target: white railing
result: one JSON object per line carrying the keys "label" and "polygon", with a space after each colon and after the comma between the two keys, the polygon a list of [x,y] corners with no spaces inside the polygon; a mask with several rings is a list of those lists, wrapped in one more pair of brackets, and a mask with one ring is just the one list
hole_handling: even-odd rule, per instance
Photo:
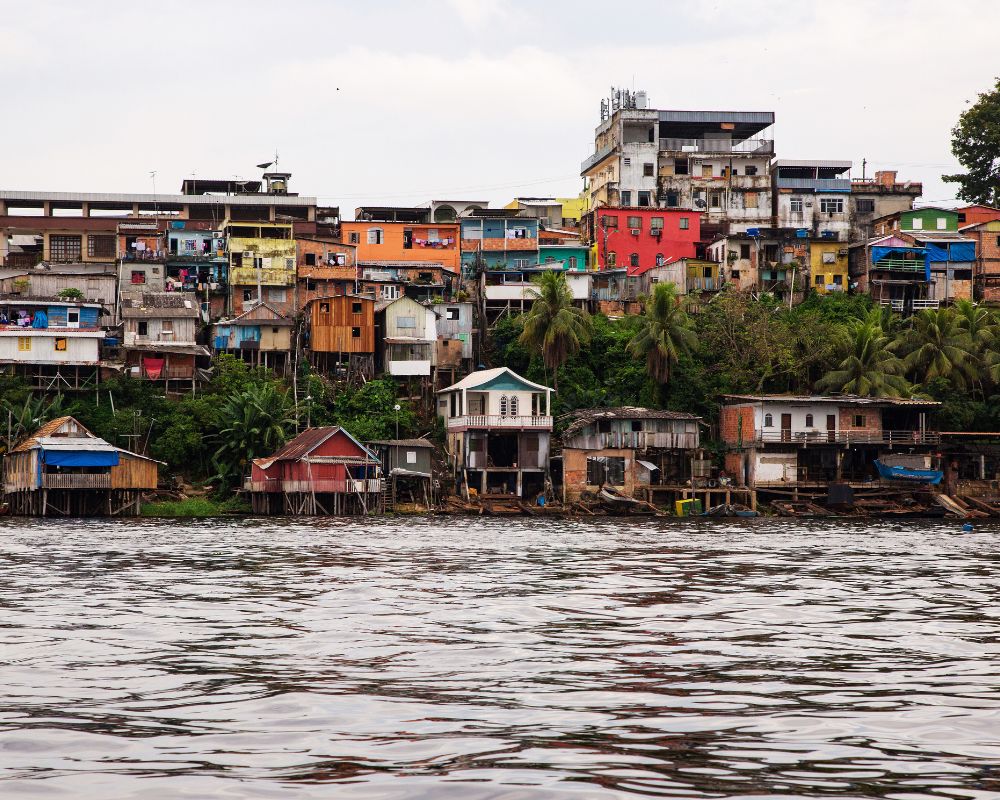
{"label": "white railing", "polygon": [[472,428],[507,428],[512,429],[531,428],[552,429],[552,417],[545,415],[523,416],[493,415],[465,415],[447,419],[447,429]]}
{"label": "white railing", "polygon": [[42,487],[52,489],[111,489],[111,477],[109,473],[98,474],[72,473],[42,473]]}
{"label": "white railing", "polygon": [[382,491],[383,482],[379,479],[318,479],[310,481],[284,480],[254,481],[247,479],[244,484],[245,490],[254,492],[319,493],[377,493]]}
{"label": "white railing", "polygon": [[[916,299],[910,302],[913,310],[932,309],[938,309],[940,306],[940,300],[922,299]],[[904,301],[900,299],[881,299],[877,302],[884,307],[889,307],[895,311],[904,311]]]}
{"label": "white railing", "polygon": [[757,432],[754,441],[766,443],[813,444],[833,443],[840,444],[883,444],[890,445],[935,444],[940,442],[940,434],[935,431],[903,430],[839,430],[835,431],[819,430],[793,431],[769,430]]}

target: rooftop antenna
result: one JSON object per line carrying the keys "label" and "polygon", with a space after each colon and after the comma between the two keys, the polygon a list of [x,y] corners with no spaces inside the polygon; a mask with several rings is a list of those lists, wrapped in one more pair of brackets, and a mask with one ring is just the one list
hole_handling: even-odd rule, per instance
{"label": "rooftop antenna", "polygon": [[149,172],[151,179],[152,183],[152,187],[154,207],[154,216],[158,218],[158,208],[156,186],[156,175],[158,171],[154,170]]}

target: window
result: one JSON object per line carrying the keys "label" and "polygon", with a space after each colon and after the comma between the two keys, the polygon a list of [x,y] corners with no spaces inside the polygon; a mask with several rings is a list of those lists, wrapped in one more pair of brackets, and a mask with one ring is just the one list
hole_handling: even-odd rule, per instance
{"label": "window", "polygon": [[666,196],[666,207],[677,207],[679,203],[679,199],[677,193],[668,193]]}
{"label": "window", "polygon": [[137,322],[137,336],[148,336],[148,321],[141,320]]}
{"label": "window", "polygon": [[554,256],[546,256],[545,259],[544,263],[555,263],[555,259]]}
{"label": "window", "polygon": [[647,207],[651,205],[651,196],[649,191],[638,191],[638,205],[640,206]]}
{"label": "window", "polygon": [[360,240],[359,233],[353,231],[349,233],[349,244],[359,244]]}
{"label": "window", "polygon": [[833,284],[839,286],[843,285],[843,275],[839,274],[833,274]]}
{"label": "window", "polygon": [[661,253],[657,253],[655,257],[655,262],[656,266],[664,266],[666,262],[665,261],[665,256]]}
{"label": "window", "polygon": [[709,266],[703,267],[703,278],[713,278],[713,267]]}
{"label": "window", "polygon": [[789,207],[790,213],[803,213],[803,198],[799,197],[791,197],[789,201]]}
{"label": "window", "polygon": [[163,320],[161,323],[161,328],[162,332],[173,334],[173,320]]}
{"label": "window", "polygon": [[824,284],[824,276],[821,274],[816,274],[814,278],[814,284],[819,286]]}
{"label": "window", "polygon": [[855,414],[852,419],[852,423],[853,427],[857,428],[861,428],[865,427],[865,416],[862,414]]}
{"label": "window", "polygon": [[701,164],[701,177],[706,178],[713,178],[713,168],[711,164]]}
{"label": "window", "polygon": [[506,395],[502,395],[500,399],[500,403],[499,407],[501,416],[506,416],[508,412],[508,398]]}
{"label": "window", "polygon": [[688,217],[680,217],[679,220],[679,228],[682,230],[688,230],[690,227],[690,221]]}
{"label": "window", "polygon": [[383,243],[384,237],[384,231],[380,228],[369,228],[367,231],[367,243],[379,245]]}
{"label": "window", "polygon": [[435,242],[439,241],[439,229],[427,229],[427,240],[430,242]]}
{"label": "window", "polygon": [[68,342],[67,338],[63,337],[57,337],[55,340],[55,351],[59,352],[63,352],[67,351],[68,347]]}
{"label": "window", "polygon": [[363,304],[359,301],[352,301],[352,307],[351,305],[352,314],[361,314],[363,311]]}
{"label": "window", "polygon": [[805,426],[808,428],[812,428],[814,425],[814,419],[812,414],[806,414],[805,419]]}
{"label": "window", "polygon": [[321,313],[330,313],[330,306],[329,302],[323,302],[319,304],[319,309]]}
{"label": "window", "polygon": [[917,217],[913,217],[911,221],[911,230],[919,230],[923,228],[923,220]]}
{"label": "window", "polygon": [[599,486],[605,484],[615,486],[624,486],[625,466],[625,457],[587,457],[587,485]]}
{"label": "window", "polygon": [[356,326],[351,328],[351,332],[352,338],[358,339],[361,338],[361,328]]}
{"label": "window", "polygon": [[415,450],[407,450],[405,457],[405,463],[410,464],[417,464],[417,454]]}
{"label": "window", "polygon": [[519,399],[516,395],[510,396],[509,412],[510,416],[518,416],[518,409]]}
{"label": "window", "polygon": [[642,420],[631,420],[631,432],[641,432],[643,429],[643,424]]}
{"label": "window", "polygon": [[722,208],[722,192],[709,192],[709,206],[714,209]]}
{"label": "window", "polygon": [[601,225],[606,228],[618,228],[618,217],[609,215],[602,215],[600,219]]}
{"label": "window", "polygon": [[399,287],[395,285],[383,285],[381,291],[381,295],[383,299],[398,299],[399,295]]}
{"label": "window", "polygon": [[102,258],[115,258],[116,254],[116,245],[115,236],[111,235],[88,235],[88,256]]}
{"label": "window", "polygon": [[688,159],[678,158],[674,160],[674,175],[689,175],[689,163]]}
{"label": "window", "polygon": [[243,302],[245,303],[254,301],[254,294],[253,290],[249,289],[243,289]]}
{"label": "window", "polygon": [[937,230],[947,230],[947,219],[943,217],[938,217],[936,220]]}
{"label": "window", "polygon": [[18,352],[31,352],[31,337],[18,337]]}
{"label": "window", "polygon": [[64,262],[77,261],[82,258],[82,237],[78,235],[51,235],[49,241],[50,247],[49,260],[56,262]]}
{"label": "window", "polygon": [[644,177],[651,177],[655,175],[655,164],[647,162],[643,164],[643,173]]}
{"label": "window", "polygon": [[142,284],[146,284],[146,275],[144,270],[132,270],[131,273],[131,284],[135,285]]}
{"label": "window", "polygon": [[874,213],[875,209],[875,203],[874,199],[858,199],[855,201],[856,207],[856,211],[861,214],[867,214]]}
{"label": "window", "polygon": [[307,291],[315,291],[317,288],[317,282],[311,278],[307,278],[306,285]]}
{"label": "window", "polygon": [[605,260],[605,265],[612,267],[616,265],[616,253],[612,251],[607,253]]}
{"label": "window", "polygon": [[632,253],[630,256],[630,267],[639,267],[639,255],[636,253]]}
{"label": "window", "polygon": [[820,211],[823,213],[843,213],[843,198],[821,198],[820,203]]}
{"label": "window", "polygon": [[416,329],[416,318],[413,316],[402,316],[397,318],[397,328]]}
{"label": "window", "polygon": [[957,219],[958,223],[965,223],[966,221],[966,214],[962,212],[958,212]]}
{"label": "window", "polygon": [[744,208],[758,208],[758,194],[755,192],[746,192],[744,195]]}
{"label": "window", "polygon": [[624,166],[630,166],[631,162],[631,161],[630,157],[625,157],[623,160]]}
{"label": "window", "polygon": [[631,191],[621,191],[621,204],[626,207],[631,205]]}
{"label": "window", "polygon": [[654,235],[660,235],[664,226],[664,217],[652,217],[650,220],[650,233]]}
{"label": "window", "polygon": [[741,243],[740,246],[740,252],[739,257],[742,259],[750,259],[751,255],[751,245],[748,243]]}
{"label": "window", "polygon": [[305,264],[308,266],[316,266],[316,253],[306,253],[305,256]]}
{"label": "window", "polygon": [[642,218],[638,216],[628,216],[627,220],[628,222],[627,228],[632,229],[637,229],[641,230],[642,224]]}
{"label": "window", "polygon": [[[749,176],[753,176],[757,175],[758,171],[757,166],[751,165],[747,165],[745,168],[745,175]],[[734,172],[735,175],[735,169]]]}
{"label": "window", "polygon": [[446,320],[456,321],[460,319],[460,308],[454,307],[450,307],[446,309]]}
{"label": "window", "polygon": [[577,265],[577,259],[574,255],[568,258],[569,269],[576,269]]}
{"label": "window", "polygon": [[836,262],[837,254],[831,251],[827,251],[822,253],[822,264],[835,264]]}
{"label": "window", "polygon": [[764,427],[768,428],[773,427],[773,418],[771,413],[766,413],[764,416],[764,423],[763,421]]}
{"label": "window", "polygon": [[287,302],[287,290],[283,287],[268,287],[267,292],[267,299],[269,302],[282,303]]}

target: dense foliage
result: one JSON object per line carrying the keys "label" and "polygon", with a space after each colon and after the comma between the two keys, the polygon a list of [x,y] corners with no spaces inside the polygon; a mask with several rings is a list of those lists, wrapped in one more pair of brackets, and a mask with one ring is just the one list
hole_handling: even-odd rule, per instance
{"label": "dense foliage", "polygon": [[959,183],[958,197],[968,202],[996,206],[1000,201],[1000,79],[992,90],[981,94],[976,101],[960,115],[958,122],[952,131],[952,152],[965,169],[965,173],[942,176],[945,181]]}

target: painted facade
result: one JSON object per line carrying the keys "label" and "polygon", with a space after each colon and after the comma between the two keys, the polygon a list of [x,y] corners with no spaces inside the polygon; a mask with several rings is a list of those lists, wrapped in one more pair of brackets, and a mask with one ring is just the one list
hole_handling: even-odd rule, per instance
{"label": "painted facade", "polygon": [[589,214],[585,221],[586,237],[596,244],[596,270],[624,267],[630,276],[639,276],[649,269],[683,258],[695,258],[697,249],[696,244],[701,238],[700,215],[692,210],[672,209],[634,208],[601,208]]}
{"label": "painted facade", "polygon": [[461,257],[463,266],[471,270],[478,264],[486,268],[503,269],[522,268],[537,265],[539,258],[539,225],[537,219],[501,215],[497,216],[475,216],[461,220]]}
{"label": "painted facade", "polygon": [[456,223],[404,222],[374,219],[366,220],[345,221],[341,223],[341,235],[343,242],[356,247],[356,258],[360,263],[371,262],[389,263],[394,262],[417,263],[421,262],[438,264],[450,272],[457,273],[460,265],[459,228]]}

